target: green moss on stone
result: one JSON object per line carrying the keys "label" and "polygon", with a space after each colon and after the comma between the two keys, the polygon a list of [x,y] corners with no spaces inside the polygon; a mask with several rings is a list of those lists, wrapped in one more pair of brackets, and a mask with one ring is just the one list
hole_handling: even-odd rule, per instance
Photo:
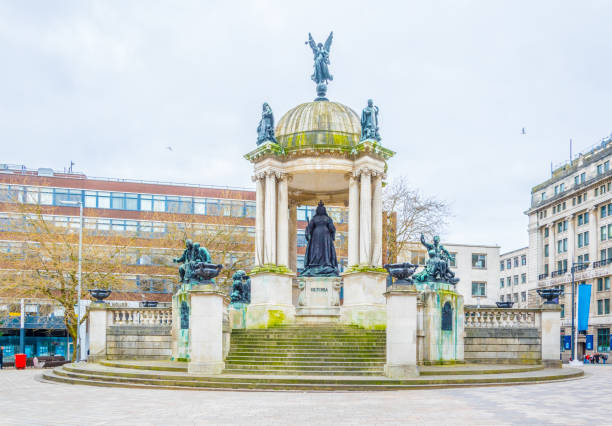
{"label": "green moss on stone", "polygon": [[261,273],[266,273],[287,274],[292,275],[293,272],[283,265],[267,264],[255,267],[251,270],[249,275],[255,275]]}
{"label": "green moss on stone", "polygon": [[285,315],[283,311],[281,310],[269,310],[268,313],[268,317],[267,328],[272,327],[279,326],[283,324],[285,320]]}
{"label": "green moss on stone", "polygon": [[380,268],[369,265],[352,265],[347,269],[345,273],[351,273],[368,272],[385,273],[386,275],[387,271],[383,268]]}

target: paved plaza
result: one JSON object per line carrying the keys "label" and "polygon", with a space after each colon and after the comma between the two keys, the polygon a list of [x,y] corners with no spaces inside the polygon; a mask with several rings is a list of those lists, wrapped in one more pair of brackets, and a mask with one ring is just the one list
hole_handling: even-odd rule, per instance
{"label": "paved plaza", "polygon": [[114,425],[133,424],[292,424],[501,424],[586,424],[595,425],[610,424],[612,366],[584,366],[585,378],[565,382],[536,385],[384,392],[338,392],[334,393],[205,391],[108,388],[45,383],[39,381],[40,371],[32,371],[0,370],[0,424],[110,424]]}

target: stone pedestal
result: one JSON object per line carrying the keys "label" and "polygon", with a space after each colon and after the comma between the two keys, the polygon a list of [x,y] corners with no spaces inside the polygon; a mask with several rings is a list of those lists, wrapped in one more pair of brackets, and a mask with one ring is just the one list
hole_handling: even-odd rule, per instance
{"label": "stone pedestal", "polygon": [[229,320],[231,329],[246,329],[246,316],[248,304],[240,303],[231,303],[229,310]]}
{"label": "stone pedestal", "polygon": [[105,359],[107,355],[106,352],[107,345],[106,338],[108,316],[107,315],[107,304],[94,302],[89,307],[89,315],[88,319],[89,325],[89,350],[88,361],[93,362]]}
{"label": "stone pedestal", "polygon": [[190,347],[188,372],[200,374],[220,374],[224,368],[223,339],[223,322],[225,309],[230,300],[213,285],[193,285],[190,291],[191,299],[190,326]]}
{"label": "stone pedestal", "polygon": [[562,363],[560,357],[560,317],[561,307],[557,304],[541,304],[541,324],[540,328],[541,348],[541,354],[542,364],[548,367],[560,368]]}
{"label": "stone pedestal", "polygon": [[386,332],[386,356],[385,375],[391,378],[400,379],[418,376],[417,359],[417,299],[419,294],[413,285],[392,285],[385,294],[386,298],[387,317]]}
{"label": "stone pedestal", "polygon": [[340,299],[341,277],[300,277],[297,279],[299,291],[296,313],[296,323],[316,323],[339,322],[340,316]]}
{"label": "stone pedestal", "polygon": [[251,275],[251,304],[248,306],[246,316],[246,328],[265,328],[274,326],[294,323],[295,319],[295,308],[292,302],[292,283],[293,275],[280,273],[263,272]]}
{"label": "stone pedestal", "polygon": [[455,291],[454,285],[443,283],[430,282],[426,283],[419,283],[417,287],[421,289],[423,294],[423,331],[424,335],[423,350],[423,363],[427,365],[434,364],[451,364],[464,362],[464,318],[463,297]]}
{"label": "stone pedestal", "polygon": [[369,329],[384,328],[386,323],[386,305],[384,293],[386,292],[386,273],[376,272],[350,272],[343,275],[344,287],[344,301],[341,321],[346,324],[353,324]]}

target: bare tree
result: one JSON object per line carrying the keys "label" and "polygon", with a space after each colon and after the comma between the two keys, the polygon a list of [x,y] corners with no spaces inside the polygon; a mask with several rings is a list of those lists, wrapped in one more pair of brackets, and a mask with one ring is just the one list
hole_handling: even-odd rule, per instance
{"label": "bare tree", "polygon": [[[59,226],[53,220],[52,211],[42,211],[41,206],[18,203],[14,203],[9,217],[12,237],[17,253],[0,252],[0,261],[2,268],[0,275],[0,296],[15,298],[46,299],[52,301],[63,308],[65,326],[73,342],[77,342],[77,314],[76,310],[78,287],[78,223],[65,223]],[[87,290],[94,288],[110,288],[117,290],[124,288],[126,283],[123,277],[129,267],[123,260],[130,245],[130,240],[113,234],[102,235],[83,229],[82,271],[82,295],[87,298]],[[76,356],[77,347],[73,345],[73,360]],[[86,320],[87,314],[81,317],[81,323]]]}
{"label": "bare tree", "polygon": [[410,187],[405,177],[398,177],[384,188],[383,199],[383,210],[388,213],[385,215],[386,227],[385,237],[387,261],[394,262],[409,242],[418,240],[422,233],[429,236],[439,234],[444,228],[450,215],[450,210],[447,202],[431,197],[423,196],[418,190]]}

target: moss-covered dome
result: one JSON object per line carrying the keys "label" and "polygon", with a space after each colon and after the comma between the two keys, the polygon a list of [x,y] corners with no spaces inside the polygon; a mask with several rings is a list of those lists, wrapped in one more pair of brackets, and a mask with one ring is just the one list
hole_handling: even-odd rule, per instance
{"label": "moss-covered dome", "polygon": [[288,111],[278,122],[275,133],[279,144],[284,147],[293,148],[316,145],[337,146],[353,146],[359,143],[361,129],[359,117],[354,110],[342,104],[328,101],[315,101],[299,105]]}

